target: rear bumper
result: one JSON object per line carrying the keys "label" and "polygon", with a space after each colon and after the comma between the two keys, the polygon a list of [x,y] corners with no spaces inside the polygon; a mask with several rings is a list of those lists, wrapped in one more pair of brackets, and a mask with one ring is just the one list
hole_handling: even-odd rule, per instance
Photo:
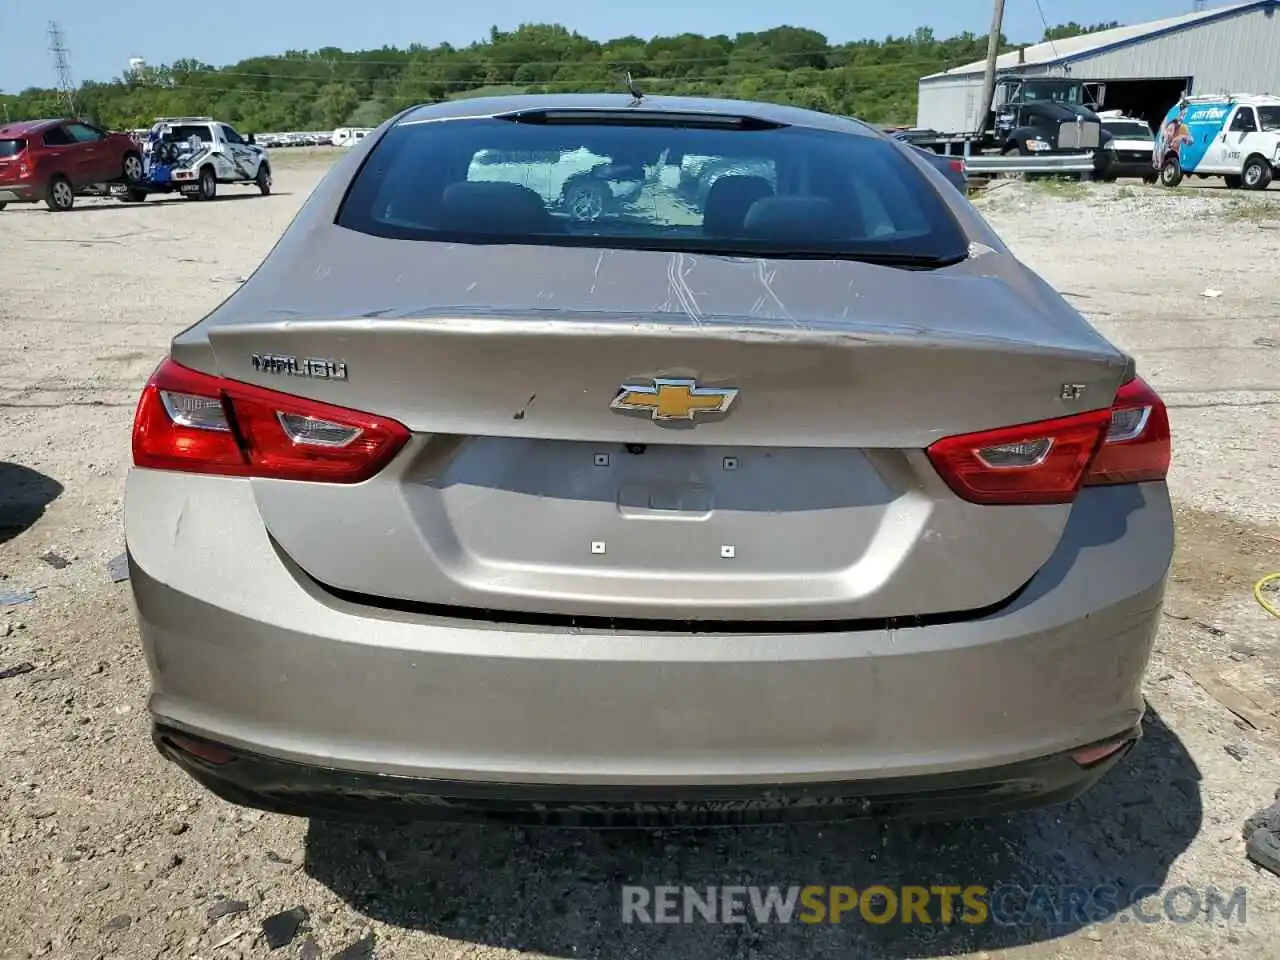
{"label": "rear bumper", "polygon": [[[469,796],[457,783],[520,799],[540,783],[567,800],[601,790],[675,798],[691,788],[757,795],[785,785],[829,796],[863,797],[868,790],[930,793],[934,782],[1001,783],[1022,775],[1002,773],[1136,730],[1144,709],[1139,688],[1156,629],[1172,552],[1172,517],[1165,484],[1089,489],[1080,495],[1057,552],[1013,602],[978,619],[943,625],[789,634],[679,634],[523,626],[382,610],[339,599],[316,586],[275,550],[260,519],[249,482],[133,470],[125,499],[132,584],[152,680],[151,711],[160,725],[224,744],[247,757],[245,783],[192,769],[202,781],[267,805],[317,777],[339,785],[303,793],[345,796],[381,809],[381,792]],[[1019,793],[1054,800],[1064,777],[1035,774],[1042,786]],[[448,789],[414,785],[404,781],[448,781]]]}
{"label": "rear bumper", "polygon": [[158,751],[212,792],[230,802],[275,813],[339,820],[407,820],[484,821],[526,825],[597,828],[759,824],[877,818],[944,819],[1003,814],[1078,797],[1121,760],[1141,736],[1140,728],[1124,731],[1096,746],[1104,757],[1084,764],[1068,753],[980,770],[876,780],[810,783],[649,786],[530,784],[435,780],[364,773],[283,761],[191,737],[178,729],[156,724],[152,737]]}
{"label": "rear bumper", "polygon": [[33,202],[40,199],[42,195],[38,189],[32,186],[0,185],[0,203],[12,203]]}

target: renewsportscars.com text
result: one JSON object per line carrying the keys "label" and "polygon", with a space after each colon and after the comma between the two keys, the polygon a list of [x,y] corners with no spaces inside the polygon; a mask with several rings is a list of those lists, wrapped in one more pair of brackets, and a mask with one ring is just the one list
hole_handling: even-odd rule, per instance
{"label": "renewsportscars.com text", "polygon": [[712,886],[699,888],[678,886],[622,887],[622,919],[624,923],[660,924],[703,923],[813,924],[855,922],[878,924],[994,924],[1003,926],[1088,924],[1109,922],[1174,923],[1212,922],[1220,919],[1246,923],[1246,889],[1240,886],[1229,892],[1209,887],[1202,890],[1188,886],[1122,888],[1114,886],[989,886],[971,885],[843,886]]}

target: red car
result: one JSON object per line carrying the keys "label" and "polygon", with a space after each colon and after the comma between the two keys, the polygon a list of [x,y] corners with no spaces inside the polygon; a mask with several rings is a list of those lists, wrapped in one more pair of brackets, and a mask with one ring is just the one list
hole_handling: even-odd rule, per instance
{"label": "red car", "polygon": [[117,182],[135,182],[143,177],[142,151],[136,141],[128,134],[107,132],[80,120],[47,119],[0,124],[0,211],[9,203],[43,201],[51,211],[62,212],[72,209],[75,195],[89,186]]}

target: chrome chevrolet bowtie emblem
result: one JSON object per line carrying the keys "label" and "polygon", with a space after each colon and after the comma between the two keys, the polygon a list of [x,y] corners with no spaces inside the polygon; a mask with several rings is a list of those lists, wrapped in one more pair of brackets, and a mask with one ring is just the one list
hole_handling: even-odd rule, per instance
{"label": "chrome chevrolet bowtie emblem", "polygon": [[735,388],[700,387],[695,380],[655,378],[650,385],[623,385],[611,403],[611,408],[618,411],[647,413],[654,422],[693,421],[698,414],[727,412],[739,392]]}

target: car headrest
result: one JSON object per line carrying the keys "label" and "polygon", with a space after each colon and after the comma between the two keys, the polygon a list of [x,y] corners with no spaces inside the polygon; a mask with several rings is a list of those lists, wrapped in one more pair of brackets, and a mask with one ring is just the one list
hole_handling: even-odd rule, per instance
{"label": "car headrest", "polygon": [[494,181],[455,182],[444,189],[441,201],[439,224],[440,230],[464,232],[527,234],[548,233],[554,231],[554,222],[539,195],[530,188],[514,183]]}
{"label": "car headrest", "polygon": [[767,179],[758,176],[738,175],[725,175],[715,181],[708,192],[704,206],[703,235],[710,237],[733,237],[741,235],[747,213],[755,201],[774,196],[774,189]]}
{"label": "car headrest", "polygon": [[835,203],[827,198],[806,196],[784,196],[761,199],[752,204],[745,217],[743,233],[747,238],[763,240],[781,240],[791,242],[818,241],[844,238],[849,236],[848,224],[843,222]]}

